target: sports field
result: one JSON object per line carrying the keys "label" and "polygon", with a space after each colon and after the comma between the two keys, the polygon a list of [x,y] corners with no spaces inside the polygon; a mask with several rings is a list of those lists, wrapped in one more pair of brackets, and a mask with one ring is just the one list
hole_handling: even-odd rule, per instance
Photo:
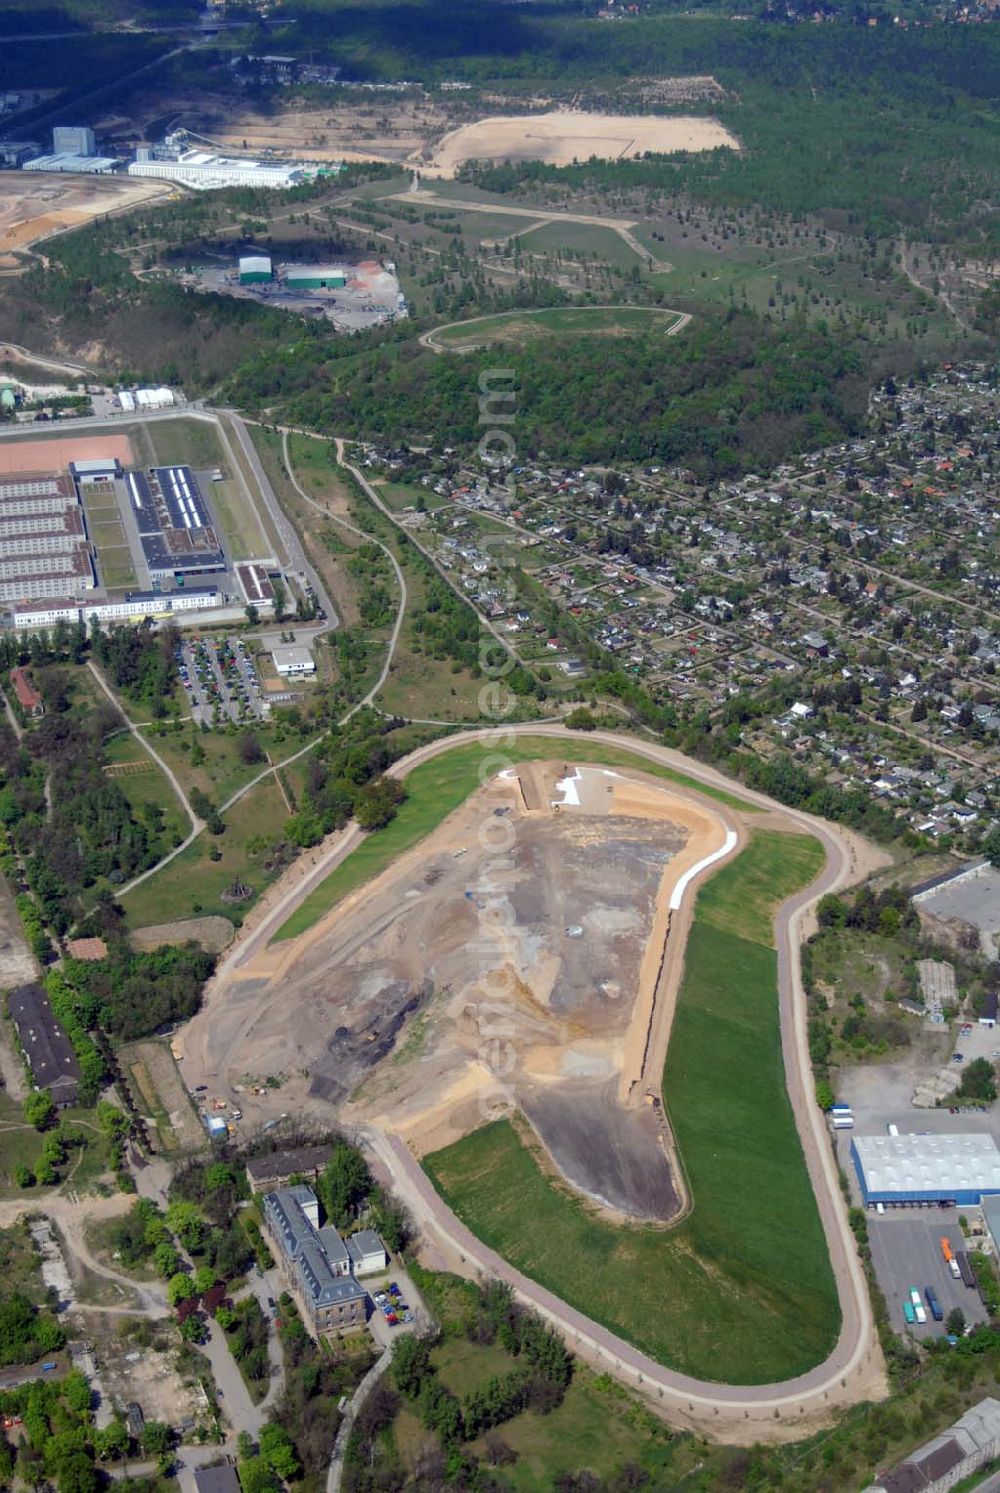
{"label": "sports field", "polygon": [[615,1226],[596,1215],[540,1165],[532,1136],[522,1123],[499,1122],[423,1159],[438,1190],[471,1229],[517,1268],[663,1363],[705,1380],[750,1384],[780,1381],[809,1369],[831,1352],[840,1325],[839,1307],[825,1240],[786,1090],[781,1051],[772,919],[778,905],[814,878],[822,865],[822,849],[812,837],[757,830],[744,851],[699,892],[664,1077],[664,1095],[693,1198],[692,1212],[673,1230]]}
{"label": "sports field", "polygon": [[[294,938],[309,929],[343,897],[384,870],[394,859],[430,833],[479,786],[479,769],[490,753],[481,741],[451,750],[419,766],[406,776],[407,799],[387,828],[368,836],[300,905],[276,933],[273,942]],[[752,812],[752,806],[724,790],[704,786],[685,775],[621,749],[575,738],[520,737],[502,755],[512,762],[559,759],[626,766],[680,784],[740,810]]]}
{"label": "sports field", "polygon": [[575,306],[506,312],[438,327],[428,334],[428,344],[434,348],[455,351],[469,350],[490,343],[525,343],[553,335],[598,335],[618,337],[652,331],[669,332],[681,318],[680,313],[660,308],[635,306],[583,307]]}

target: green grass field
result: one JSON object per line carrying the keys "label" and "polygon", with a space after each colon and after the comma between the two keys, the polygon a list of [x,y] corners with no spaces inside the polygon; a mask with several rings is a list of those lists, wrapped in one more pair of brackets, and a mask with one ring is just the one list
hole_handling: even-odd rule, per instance
{"label": "green grass field", "polygon": [[159,464],[187,464],[198,469],[222,465],[225,459],[222,445],[214,422],[180,416],[176,419],[151,422],[145,426]]}
{"label": "green grass field", "polygon": [[[201,915],[219,915],[231,919],[242,917],[275,875],[265,869],[261,855],[251,855],[246,846],[257,837],[278,837],[289,814],[286,805],[272,777],[248,792],[225,816],[226,833],[218,838],[203,832],[181,855],[121,899],[128,927],[138,928]],[[239,877],[254,894],[239,905],[223,903],[220,896]],[[221,860],[212,861],[211,850],[221,851]]]}
{"label": "green grass field", "polygon": [[84,493],[84,506],[89,533],[97,552],[97,570],[101,584],[111,589],[137,588],[139,583],[116,497],[113,492],[98,489]]}
{"label": "green grass field", "polygon": [[478,318],[435,330],[432,336],[435,343],[456,351],[490,342],[528,342],[549,335],[590,335],[625,336],[658,329],[666,332],[677,320],[677,312],[654,307],[623,306],[619,307],[571,307],[516,311]]}
{"label": "green grass field", "polygon": [[703,1379],[753,1384],[786,1379],[820,1362],[834,1344],[841,1318],[826,1245],[787,1094],[782,1060],[771,919],[778,904],[815,877],[822,863],[822,848],[810,837],[755,830],[748,847],[699,893],[664,1076],[664,1094],[692,1193],[693,1211],[673,1230],[612,1226],[541,1169],[522,1123],[497,1122],[430,1156],[423,1163],[436,1186],[466,1224],[514,1265],[663,1363]]}
{"label": "green grass field", "polygon": [[[456,745],[454,749],[415,768],[406,778],[408,798],[387,828],[369,836],[306,898],[275,935],[274,942],[292,938],[307,930],[346,895],[384,870],[397,857],[430,833],[479,786],[479,768],[489,752],[481,742]],[[724,790],[703,786],[682,774],[624,750],[568,735],[565,740],[542,737],[520,737],[502,754],[514,762],[563,759],[631,767],[700,792],[730,806],[745,810],[753,807]]]}

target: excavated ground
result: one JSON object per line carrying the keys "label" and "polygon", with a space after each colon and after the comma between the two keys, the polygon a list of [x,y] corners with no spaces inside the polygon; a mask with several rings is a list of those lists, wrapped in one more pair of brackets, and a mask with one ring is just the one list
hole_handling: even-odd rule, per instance
{"label": "excavated ground", "polygon": [[[680,1209],[664,1122],[637,1084],[660,966],[647,947],[665,936],[663,909],[679,874],[717,844],[723,828],[704,803],[639,774],[534,762],[488,784],[381,877],[352,894],[295,943],[276,945],[245,965],[195,1022],[211,1023],[189,1046],[206,1045],[206,1072],[243,1092],[269,1074],[281,1076],[281,1109],[326,1113],[335,1105],[343,1122],[373,1121],[402,1135],[419,1155],[449,1142],[490,1117],[498,1090],[508,1091],[534,1127],[555,1169],[596,1204],[629,1217],[667,1220]],[[254,1095],[241,1102],[251,1120]]]}

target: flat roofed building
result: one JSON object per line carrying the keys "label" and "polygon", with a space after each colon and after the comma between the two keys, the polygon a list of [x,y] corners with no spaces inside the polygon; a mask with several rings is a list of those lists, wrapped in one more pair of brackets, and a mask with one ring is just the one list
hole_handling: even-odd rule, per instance
{"label": "flat roofed building", "polygon": [[1000,1152],[992,1136],[985,1134],[959,1134],[955,1135],[888,1135],[854,1136],[851,1145],[851,1155],[864,1203],[911,1203],[947,1201],[970,1206],[978,1205],[984,1196],[1000,1194]]}
{"label": "flat roofed building", "polygon": [[12,609],[11,619],[16,630],[35,631],[50,627],[60,621],[75,624],[80,620],[80,605],[69,599],[61,598],[44,603],[35,603],[16,606]]}
{"label": "flat roofed building", "polygon": [[77,482],[87,484],[97,481],[112,481],[123,474],[121,464],[117,458],[110,457],[84,460],[69,463],[69,472]]}
{"label": "flat roofed building", "polygon": [[347,273],[343,266],[329,265],[287,265],[284,270],[284,277],[289,288],[310,289],[333,289],[346,287]]}
{"label": "flat roofed building", "polygon": [[228,1463],[222,1463],[218,1465],[194,1469],[194,1480],[197,1493],[241,1493],[241,1487],[235,1469]]}
{"label": "flat roofed building", "polygon": [[94,156],[96,152],[96,141],[94,132],[90,127],[58,125],[52,129],[52,148],[54,153],[62,153],[80,156]]}
{"label": "flat roofed building", "polygon": [[8,474],[0,477],[0,504],[5,514],[12,511],[37,512],[45,511],[60,512],[69,504],[79,501],[72,479],[63,472]]}
{"label": "flat roofed building", "polygon": [[81,174],[111,174],[117,169],[119,162],[116,158],[89,155],[85,156],[69,153],[55,153],[38,157],[24,162],[21,169],[25,171],[50,172]]}
{"label": "flat roofed building", "polygon": [[54,1015],[47,993],[39,984],[28,984],[13,990],[8,999],[8,1008],[36,1086],[49,1092],[57,1106],[74,1105],[78,1100],[80,1071],[73,1047]]}
{"label": "flat roofed building", "polygon": [[282,677],[291,677],[311,675],[317,671],[315,661],[308,648],[301,646],[281,646],[273,650],[272,657],[277,673]]}
{"label": "flat roofed building", "polygon": [[235,565],[235,573],[246,603],[259,607],[273,607],[274,595],[273,588],[265,564],[253,562]]}
{"label": "flat roofed building", "polygon": [[301,183],[304,178],[304,168],[301,164],[266,165],[255,161],[226,158],[202,151],[193,150],[180,153],[171,159],[138,159],[127,167],[128,175],[173,180],[197,190],[209,190],[235,186],[247,186],[265,189],[288,189]]}
{"label": "flat roofed building", "polygon": [[175,576],[225,570],[226,560],[201,490],[191,469],[186,466],[152,468],[148,476],[142,472],[128,472],[125,478],[126,488],[150,577],[153,582]]}

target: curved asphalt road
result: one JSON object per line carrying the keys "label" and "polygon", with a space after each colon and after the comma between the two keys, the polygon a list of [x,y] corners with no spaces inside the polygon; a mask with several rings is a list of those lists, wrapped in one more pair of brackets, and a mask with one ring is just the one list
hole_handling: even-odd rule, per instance
{"label": "curved asphalt road", "polygon": [[[821,896],[848,883],[854,868],[848,840],[824,822],[780,805],[667,748],[599,730],[586,739],[602,741],[679,770],[704,785],[722,788],[761,808],[777,810],[820,839],[828,859],[817,880],[782,906],[775,922],[783,1056],[789,1093],[827,1240],[842,1311],[841,1331],[833,1352],[822,1364],[784,1383],[743,1387],[701,1381],[667,1369],[511,1267],[470,1233],[438,1195],[403,1141],[370,1128],[364,1138],[390,1171],[393,1183],[422,1227],[462,1257],[472,1271],[483,1269],[510,1281],[518,1296],[559,1327],[576,1351],[615,1372],[663,1408],[705,1426],[743,1420],[750,1438],[780,1422],[828,1414],[837,1406],[877,1397],[885,1379],[866,1284],[847,1220],[828,1134],[814,1098],[799,954],[800,930],[805,914]],[[306,877],[275,904],[255,930],[226,960],[212,984],[221,988],[228,974],[259,952],[300,902],[353,848],[362,836],[353,825],[339,835]],[[574,739],[560,726],[528,723],[462,732],[419,748],[390,769],[397,776],[459,743],[481,738],[502,754],[505,736],[540,735],[562,739],[571,757]],[[775,1227],[794,1227],[794,1219],[779,1219]]]}

